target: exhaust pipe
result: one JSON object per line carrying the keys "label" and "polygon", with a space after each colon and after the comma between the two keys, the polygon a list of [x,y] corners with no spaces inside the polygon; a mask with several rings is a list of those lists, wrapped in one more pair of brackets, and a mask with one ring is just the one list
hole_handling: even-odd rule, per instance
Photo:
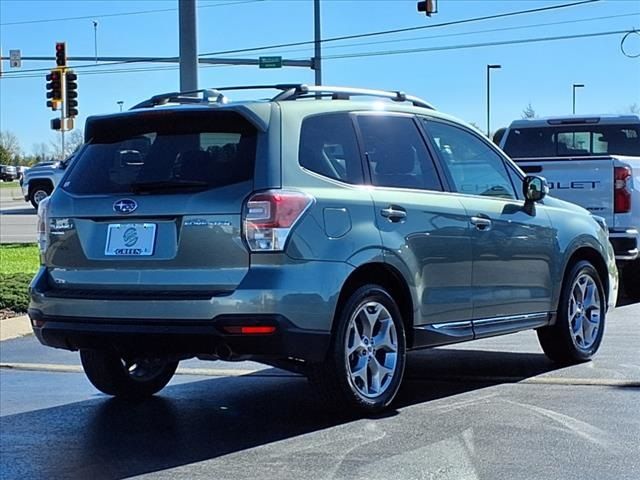
{"label": "exhaust pipe", "polygon": [[229,361],[233,358],[234,354],[230,347],[225,343],[221,343],[216,346],[215,352],[218,357],[222,360]]}

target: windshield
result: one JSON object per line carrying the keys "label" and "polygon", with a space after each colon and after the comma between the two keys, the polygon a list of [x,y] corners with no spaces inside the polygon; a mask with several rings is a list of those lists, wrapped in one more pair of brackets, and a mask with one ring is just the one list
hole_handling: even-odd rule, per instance
{"label": "windshield", "polygon": [[513,129],[509,131],[504,150],[511,158],[541,157],[605,155],[621,155],[640,156],[640,125],[590,125],[588,126],[569,126]]}
{"label": "windshield", "polygon": [[163,114],[143,114],[97,120],[92,126],[90,141],[78,156],[63,186],[65,190],[75,194],[108,194],[115,193],[176,192],[186,189],[219,187],[252,179],[255,154],[256,131],[250,124],[237,114],[228,112],[162,112]]}

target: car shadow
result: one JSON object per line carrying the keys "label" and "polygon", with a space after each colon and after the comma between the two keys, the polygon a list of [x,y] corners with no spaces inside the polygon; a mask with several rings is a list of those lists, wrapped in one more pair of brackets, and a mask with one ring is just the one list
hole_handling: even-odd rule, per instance
{"label": "car shadow", "polygon": [[[330,411],[319,402],[305,378],[271,369],[249,375],[201,380],[169,386],[158,395],[139,402],[124,401],[107,397],[0,417],[1,436],[0,445],[3,455],[3,469],[10,478],[42,478],[53,472],[59,478],[123,478],[200,462],[354,421],[359,418],[343,412]],[[410,355],[407,363],[406,378],[393,409],[380,417],[402,414],[401,409],[508,382],[515,382],[559,368],[541,354],[497,352],[439,348]]]}

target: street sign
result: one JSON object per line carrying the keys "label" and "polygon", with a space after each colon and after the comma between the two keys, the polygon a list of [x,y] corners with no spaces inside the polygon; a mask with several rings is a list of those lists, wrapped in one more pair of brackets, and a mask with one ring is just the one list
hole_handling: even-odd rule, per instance
{"label": "street sign", "polygon": [[282,56],[260,56],[259,59],[259,68],[282,68]]}
{"label": "street sign", "polygon": [[10,55],[10,67],[13,68],[20,68],[21,66],[21,51],[19,50],[11,50],[9,51]]}

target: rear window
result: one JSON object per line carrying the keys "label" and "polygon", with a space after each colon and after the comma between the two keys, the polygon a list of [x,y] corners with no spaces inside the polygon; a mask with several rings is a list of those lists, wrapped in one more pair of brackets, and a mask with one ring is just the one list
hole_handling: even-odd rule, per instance
{"label": "rear window", "polygon": [[640,125],[589,125],[587,126],[569,126],[513,129],[509,131],[504,150],[511,158],[605,155],[627,155],[636,156],[640,155]]}
{"label": "rear window", "polygon": [[250,180],[254,170],[256,142],[256,130],[246,119],[234,112],[175,112],[159,111],[97,119],[87,125],[89,139],[87,145],[73,165],[62,188],[74,194],[102,194],[150,191],[177,192],[192,188],[202,189],[219,187]]}

